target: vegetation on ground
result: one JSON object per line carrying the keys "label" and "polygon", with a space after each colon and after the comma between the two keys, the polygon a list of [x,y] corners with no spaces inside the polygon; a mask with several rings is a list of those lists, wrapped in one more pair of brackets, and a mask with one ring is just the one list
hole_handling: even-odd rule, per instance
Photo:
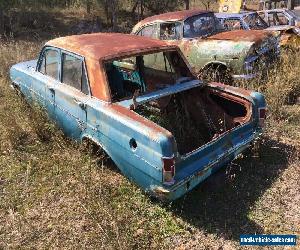
{"label": "vegetation on ground", "polygon": [[28,28],[30,32],[0,41],[0,129],[1,133],[0,146],[0,248],[69,248],[138,249],[239,249],[239,234],[264,233],[300,234],[300,182],[300,125],[300,105],[286,105],[291,93],[291,89],[299,89],[300,52],[283,51],[283,59],[277,66],[270,70],[265,79],[251,85],[266,94],[269,110],[267,127],[258,152],[249,151],[203,184],[179,200],[171,204],[162,204],[150,198],[123,176],[111,162],[88,152],[84,147],[68,139],[47,118],[37,107],[31,107],[10,88],[9,67],[15,63],[35,58],[43,43],[54,36],[70,33],[69,28],[84,18],[71,11],[61,11],[54,14],[49,11],[49,16],[53,15],[55,25],[46,33],[43,28]]}

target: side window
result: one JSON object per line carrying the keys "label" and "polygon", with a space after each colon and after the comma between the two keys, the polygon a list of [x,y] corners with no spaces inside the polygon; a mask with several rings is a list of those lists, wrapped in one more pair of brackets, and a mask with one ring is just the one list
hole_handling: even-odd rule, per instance
{"label": "side window", "polygon": [[289,24],[289,20],[288,19],[284,14],[283,12],[277,12],[278,19],[279,25],[287,25]]}
{"label": "side window", "polygon": [[89,94],[88,84],[87,77],[85,70],[84,65],[82,60],[76,57],[63,53],[62,59],[62,82],[75,88],[81,91],[85,94]]}
{"label": "side window", "polygon": [[178,40],[180,39],[180,35],[181,23],[177,22],[178,23],[162,23],[160,26],[160,39],[163,40]]}
{"label": "side window", "polygon": [[153,38],[156,38],[157,36],[157,32],[156,25],[150,25],[143,28],[143,29],[139,31],[137,35],[142,36]]}
{"label": "side window", "polygon": [[229,18],[224,20],[223,24],[226,30],[238,30],[243,29],[241,22],[239,19]]}
{"label": "side window", "polygon": [[58,69],[59,55],[58,51],[49,49],[48,49],[44,51],[41,66],[40,64],[39,72],[40,72],[45,75],[49,76],[57,80],[59,79]]}
{"label": "side window", "polygon": [[275,17],[273,13],[268,13],[267,16],[267,22],[269,26],[272,26],[277,25],[276,22],[276,15]]}

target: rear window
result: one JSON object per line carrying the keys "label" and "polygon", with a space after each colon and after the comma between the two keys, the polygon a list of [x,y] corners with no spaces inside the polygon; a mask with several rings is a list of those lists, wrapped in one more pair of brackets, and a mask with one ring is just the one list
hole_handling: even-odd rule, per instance
{"label": "rear window", "polygon": [[113,101],[119,101],[132,98],[136,94],[141,95],[139,94],[147,93],[161,89],[179,82],[183,78],[189,78],[193,77],[183,59],[177,51],[167,51],[165,52],[160,52],[126,58],[118,60],[109,61],[105,63],[105,67]]}

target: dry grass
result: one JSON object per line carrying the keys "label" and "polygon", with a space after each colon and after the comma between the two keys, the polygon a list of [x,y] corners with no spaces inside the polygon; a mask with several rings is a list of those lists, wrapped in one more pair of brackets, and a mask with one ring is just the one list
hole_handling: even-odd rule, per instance
{"label": "dry grass", "polygon": [[90,154],[79,145],[65,138],[38,108],[31,108],[9,88],[8,69],[14,63],[35,57],[43,41],[12,41],[0,44],[0,128],[1,132],[0,147],[0,248],[59,248],[150,249],[191,249],[239,249],[238,237],[243,233],[291,233],[299,235],[300,173],[299,168],[300,114],[299,105],[287,106],[282,102],[291,84],[299,84],[300,63],[295,63],[300,53],[286,57],[280,67],[270,75],[262,89],[266,94],[270,112],[270,118],[264,140],[259,151],[261,157],[255,157],[249,152],[228,167],[226,173],[221,172],[181,199],[170,205],[163,205],[151,200],[117,171],[115,166],[109,162],[104,163],[95,156]]}

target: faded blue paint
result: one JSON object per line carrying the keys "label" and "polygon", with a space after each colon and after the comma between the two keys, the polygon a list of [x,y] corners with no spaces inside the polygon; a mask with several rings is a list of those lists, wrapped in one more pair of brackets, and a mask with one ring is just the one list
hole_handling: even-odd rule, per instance
{"label": "faded blue paint", "polygon": [[[218,169],[232,160],[251,144],[254,139],[259,136],[262,130],[258,124],[257,109],[265,106],[264,96],[253,91],[250,96],[237,93],[232,89],[214,88],[249,100],[252,104],[253,118],[247,123],[237,127],[198,149],[186,155],[179,155],[176,149],[174,138],[168,132],[164,133],[155,131],[151,126],[146,126],[139,121],[132,118],[124,113],[116,111],[115,107],[122,106],[128,109],[133,102],[125,101],[114,104],[104,102],[89,95],[84,94],[58,81],[52,79],[36,71],[36,60],[15,65],[11,68],[10,75],[14,86],[20,89],[27,99],[31,102],[36,102],[46,109],[50,115],[67,135],[78,141],[88,138],[101,146],[126,176],[135,182],[148,192],[164,199],[173,200],[185,194]],[[202,87],[201,81],[184,79],[186,80],[168,88],[138,97],[136,101],[141,103],[191,88]],[[176,156],[176,167],[175,184],[171,186],[164,185],[162,181],[162,157],[169,157]],[[129,142],[133,137],[137,143],[137,148],[133,149]]]}
{"label": "faded blue paint", "polygon": [[[145,94],[136,98],[136,104],[140,105],[144,103],[158,99],[169,95],[178,93],[187,90],[203,85],[203,83],[202,82],[198,80],[194,80],[190,79],[189,81],[185,82],[179,82],[173,85],[167,87],[161,90],[150,92],[152,93]],[[134,104],[132,99],[128,99],[130,100],[125,100],[118,103],[122,106],[129,108]]]}

